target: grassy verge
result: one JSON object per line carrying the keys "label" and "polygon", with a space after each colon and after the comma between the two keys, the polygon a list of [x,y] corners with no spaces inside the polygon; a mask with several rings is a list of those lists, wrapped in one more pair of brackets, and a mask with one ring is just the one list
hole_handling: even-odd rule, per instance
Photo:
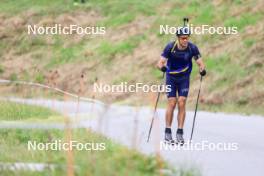
{"label": "grassy verge", "polygon": [[[49,131],[34,129],[29,130],[15,129],[0,129],[0,162],[5,162],[12,163],[16,162],[45,163],[55,164],[56,166],[54,170],[43,170],[42,172],[24,171],[19,170],[15,171],[0,171],[0,174],[10,175],[67,175],[67,162],[72,155],[75,175],[132,175],[159,175],[159,167],[165,167],[163,162],[156,159],[157,158],[144,156],[135,151],[128,149],[113,142],[106,138],[91,132],[84,129],[76,129],[68,133],[58,130],[49,130]],[[28,150],[28,141],[35,141],[38,143],[46,143],[61,140],[63,144],[67,140],[65,136],[71,134],[71,141],[76,141],[83,144],[88,143],[92,144],[94,146],[104,143],[105,145],[105,150],[78,150],[74,148],[72,151],[62,150]]]}
{"label": "grassy verge", "polygon": [[226,103],[222,105],[209,105],[199,104],[199,109],[206,111],[215,112],[222,112],[233,113],[237,113],[245,115],[259,115],[264,116],[264,111],[262,107],[255,106],[255,107],[248,105],[240,105],[232,103]]}
{"label": "grassy verge", "polygon": [[[218,112],[234,113],[236,114],[236,113],[244,115],[259,115],[264,116],[264,111],[262,107],[258,106],[254,106],[247,104],[241,104],[237,103],[227,102],[223,104],[216,104],[218,105],[211,104],[207,104],[199,102],[198,111]],[[159,102],[159,107],[162,108],[166,108],[167,104],[167,101],[165,97],[167,95],[161,95],[164,96]],[[195,109],[195,102],[193,102],[187,101],[187,110],[194,111]],[[197,91],[199,90],[194,90]],[[177,112],[177,107],[176,110]],[[132,103],[131,105],[133,105]]]}
{"label": "grassy verge", "polygon": [[[0,129],[0,163],[14,163],[18,162],[25,163],[34,163],[55,164],[55,169],[44,169],[43,171],[17,170],[4,170],[0,169],[0,175],[65,175],[70,172],[68,169],[73,165],[73,171],[75,175],[134,175],[159,175],[160,169],[167,167],[163,161],[154,157],[142,155],[135,150],[131,150],[118,144],[113,142],[107,138],[92,132],[86,129],[62,130],[54,129],[50,130],[36,129]],[[1,120],[18,120],[35,119],[45,121],[50,116],[57,114],[47,108],[43,108],[38,106],[28,105],[5,101],[1,101],[0,112]],[[60,143],[65,143],[71,141],[76,141],[76,143],[86,144],[89,143],[88,147],[94,150],[89,150],[73,148],[73,150],[52,150],[50,147],[49,150],[28,148],[28,142],[34,143],[34,140],[37,144],[41,143],[45,144],[60,141]],[[105,146],[103,150],[99,150],[99,145]]]}
{"label": "grassy verge", "polygon": [[53,117],[59,116],[59,114],[47,108],[34,105],[29,105],[20,103],[5,101],[0,101],[0,120],[12,121],[17,120],[27,120],[38,119],[45,120],[49,119]]}

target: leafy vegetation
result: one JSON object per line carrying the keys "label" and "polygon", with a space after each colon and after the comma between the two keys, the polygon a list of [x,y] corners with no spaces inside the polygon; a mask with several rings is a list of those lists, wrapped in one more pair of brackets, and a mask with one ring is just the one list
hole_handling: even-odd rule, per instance
{"label": "leafy vegetation", "polygon": [[[15,174],[22,175],[67,175],[67,167],[72,167],[67,162],[67,157],[72,154],[73,158],[73,162],[74,168],[73,168],[75,175],[86,175],[86,174],[98,176],[105,175],[147,175],[159,175],[159,168],[162,167],[162,168],[166,167],[163,162],[158,160],[154,157],[150,157],[144,156],[133,150],[130,150],[122,146],[117,144],[102,136],[83,129],[76,129],[70,132],[59,130],[44,130],[30,129],[26,130],[18,129],[0,129],[0,162],[15,163],[13,162],[32,163],[48,163],[56,166],[53,170],[45,169],[42,171],[18,170],[1,170],[0,174],[5,175]],[[76,141],[83,144],[89,143],[95,145],[104,143],[105,147],[105,150],[77,150],[75,147],[72,152],[65,150],[28,150],[28,141],[39,143],[48,143],[61,140],[61,143],[65,143],[68,139],[66,134],[71,134],[71,141]],[[20,152],[13,152],[18,151]]]}
{"label": "leafy vegetation", "polygon": [[[134,83],[144,71],[144,79],[155,83],[160,77],[160,73],[154,69],[154,64],[158,58],[161,51],[168,41],[175,40],[175,35],[159,34],[160,25],[178,26],[182,24],[182,18],[187,15],[194,26],[206,25],[215,26],[237,27],[239,35],[192,35],[191,40],[198,45],[206,64],[209,74],[205,80],[204,89],[209,97],[220,93],[223,99],[230,101],[233,105],[241,106],[236,98],[246,93],[248,89],[253,89],[253,92],[259,92],[259,87],[248,83],[247,88],[235,86],[249,77],[254,77],[256,81],[261,83],[259,76],[253,75],[263,71],[263,57],[261,53],[263,44],[263,32],[257,30],[264,16],[259,7],[262,2],[253,0],[247,1],[211,1],[207,0],[202,2],[195,0],[188,1],[178,0],[158,0],[154,1],[150,0],[140,1],[120,0],[90,0],[83,3],[74,3],[74,0],[56,0],[52,1],[40,0],[33,3],[29,0],[21,0],[17,2],[2,0],[0,4],[0,10],[4,20],[9,26],[3,34],[3,41],[0,45],[1,58],[13,58],[17,59],[23,58],[40,68],[40,74],[30,78],[32,72],[31,68],[25,72],[19,73],[21,68],[7,69],[6,65],[1,64],[0,73],[12,80],[22,79],[36,81],[42,83],[46,72],[51,69],[64,70],[65,65],[70,69],[80,65],[80,71],[87,70],[88,82],[93,82],[95,78],[104,78],[111,83],[121,80],[131,79]],[[92,24],[106,27],[106,35],[102,37],[96,37],[84,36],[80,39],[74,35],[69,37],[61,35],[47,36],[29,36],[26,32],[25,28],[27,24],[48,24],[61,23],[67,26],[69,22],[84,26]],[[134,70],[142,70],[138,72],[132,71],[125,66],[115,70],[116,65],[134,64],[133,59],[144,51],[145,55],[140,56],[139,63]],[[193,66],[192,81],[197,81],[197,67]],[[255,107],[253,99],[256,95],[252,94],[248,101],[248,106]],[[68,86],[72,91],[77,90],[75,81]],[[233,91],[236,89],[230,89],[230,94],[224,92],[231,87],[235,87],[242,91]],[[106,76],[110,72],[117,73],[110,78]],[[15,21],[18,25],[14,27],[10,21]],[[75,76],[81,73],[70,73]],[[68,77],[70,72],[62,76]],[[152,55],[154,50],[159,52]],[[219,103],[225,112],[224,106]],[[83,68],[87,64],[87,68]]]}
{"label": "leafy vegetation", "polygon": [[58,113],[52,111],[47,108],[42,107],[34,105],[30,105],[19,103],[7,101],[0,101],[0,120],[4,120],[9,121],[17,120],[36,119],[45,119],[50,117],[51,116],[58,115]]}

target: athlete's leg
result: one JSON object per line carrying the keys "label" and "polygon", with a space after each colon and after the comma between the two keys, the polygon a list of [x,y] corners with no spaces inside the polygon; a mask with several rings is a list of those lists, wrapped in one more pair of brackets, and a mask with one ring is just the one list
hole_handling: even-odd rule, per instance
{"label": "athlete's leg", "polygon": [[177,143],[182,144],[184,143],[183,132],[184,123],[186,114],[186,100],[188,95],[189,89],[189,78],[181,80],[178,84],[178,96],[179,94],[178,103],[178,114],[177,118],[178,122],[178,127],[177,131],[176,136]]}
{"label": "athlete's leg", "polygon": [[166,112],[166,128],[171,128],[171,126],[173,119],[174,110],[176,106],[177,102],[177,101],[176,97],[169,97],[168,100]]}
{"label": "athlete's leg", "polygon": [[166,128],[171,128],[171,126],[173,119],[174,110],[176,106],[177,102],[176,93],[177,90],[175,81],[172,76],[167,75],[166,78],[166,85],[169,86],[170,86],[170,92],[167,92],[168,101],[167,106],[165,118],[166,118]]}
{"label": "athlete's leg", "polygon": [[165,135],[165,141],[169,142],[170,143],[174,143],[174,141],[172,137],[171,127],[173,119],[173,113],[177,103],[176,94],[176,87],[174,82],[175,82],[171,77],[167,75],[166,78],[166,84],[168,87],[169,85],[171,89],[170,92],[167,92],[168,101],[167,106],[165,118],[166,122]]}
{"label": "athlete's leg", "polygon": [[177,116],[178,122],[178,129],[183,129],[184,125],[185,118],[186,112],[186,102],[189,90],[189,84],[190,80],[188,76],[186,79],[181,80],[178,84],[178,96],[179,94],[178,101],[178,118]]}
{"label": "athlete's leg", "polygon": [[186,104],[186,100],[187,98],[183,96],[179,96],[178,101],[178,118],[177,116],[178,122],[178,129],[183,129],[184,125],[185,118],[186,114],[186,106],[185,108]]}

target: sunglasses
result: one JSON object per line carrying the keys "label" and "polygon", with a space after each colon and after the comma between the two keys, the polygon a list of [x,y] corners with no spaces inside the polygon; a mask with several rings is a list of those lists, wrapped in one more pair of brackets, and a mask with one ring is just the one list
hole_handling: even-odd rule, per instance
{"label": "sunglasses", "polygon": [[188,40],[190,38],[188,37],[179,37],[180,40]]}

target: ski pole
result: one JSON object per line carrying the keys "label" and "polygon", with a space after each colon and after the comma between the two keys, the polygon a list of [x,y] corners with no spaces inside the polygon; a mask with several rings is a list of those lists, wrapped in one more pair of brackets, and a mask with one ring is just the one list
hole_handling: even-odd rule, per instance
{"label": "ski pole", "polygon": [[[150,126],[148,134],[148,137],[147,142],[149,142],[150,137],[153,125],[155,117],[157,107],[160,95],[160,91],[159,90],[158,94],[155,104],[153,115]],[[165,72],[163,72],[162,81],[164,77],[165,76]]]}
{"label": "ski pole", "polygon": [[192,139],[193,133],[195,125],[196,115],[197,112],[199,99],[200,93],[202,82],[202,77],[204,76],[201,76],[200,79],[200,85],[197,98],[195,110],[193,121],[191,134],[190,141],[191,143]]}

